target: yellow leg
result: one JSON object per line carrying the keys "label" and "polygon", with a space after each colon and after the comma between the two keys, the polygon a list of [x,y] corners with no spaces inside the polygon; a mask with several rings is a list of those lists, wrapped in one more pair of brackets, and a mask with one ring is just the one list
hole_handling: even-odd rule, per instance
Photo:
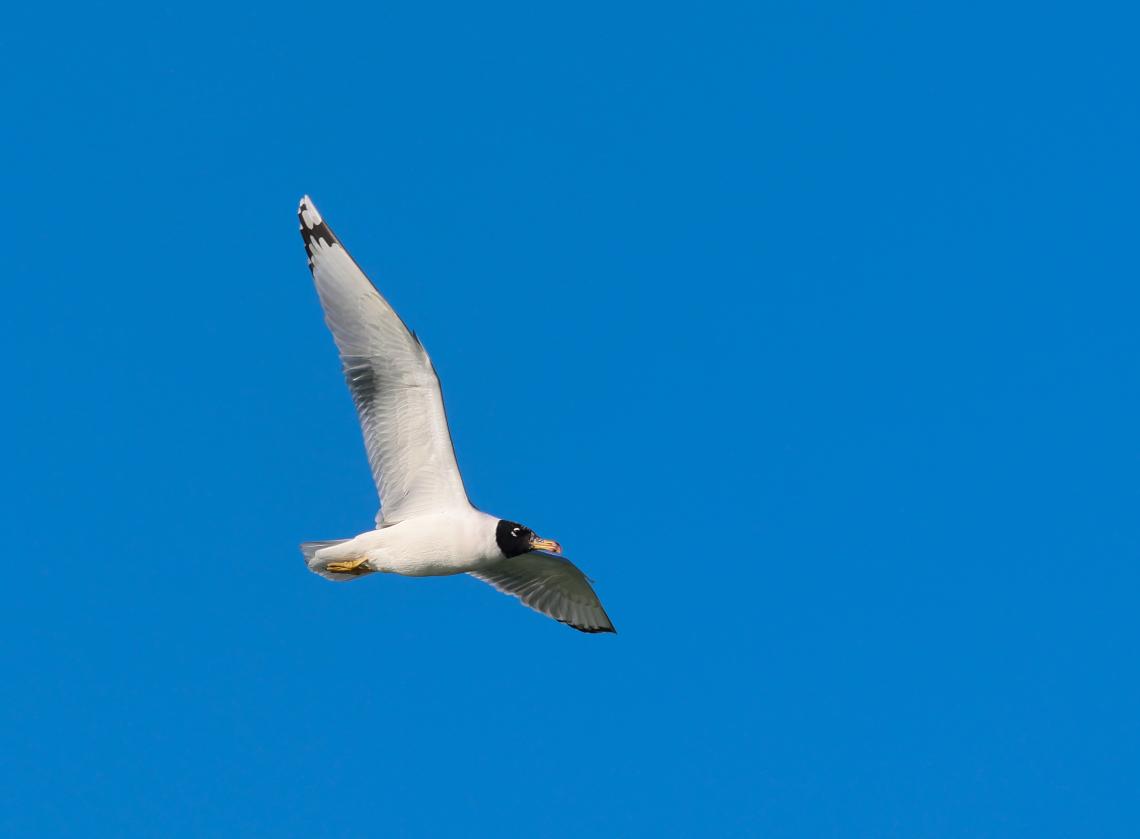
{"label": "yellow leg", "polygon": [[360,567],[367,561],[367,557],[362,557],[347,561],[339,562],[331,562],[325,567],[328,572],[359,575],[370,573],[372,570],[365,567]]}

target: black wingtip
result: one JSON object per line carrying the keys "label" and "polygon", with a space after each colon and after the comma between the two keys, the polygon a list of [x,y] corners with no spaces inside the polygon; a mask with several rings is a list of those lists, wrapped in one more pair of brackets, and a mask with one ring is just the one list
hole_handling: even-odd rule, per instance
{"label": "black wingtip", "polygon": [[340,242],[324,221],[309,196],[305,195],[301,199],[298,209],[298,216],[300,224],[300,231],[311,268],[316,239],[323,239],[328,247]]}
{"label": "black wingtip", "polygon": [[597,634],[606,633],[617,634],[617,630],[612,625],[608,627],[589,627],[577,625],[566,621],[559,621],[578,631],[589,634]]}

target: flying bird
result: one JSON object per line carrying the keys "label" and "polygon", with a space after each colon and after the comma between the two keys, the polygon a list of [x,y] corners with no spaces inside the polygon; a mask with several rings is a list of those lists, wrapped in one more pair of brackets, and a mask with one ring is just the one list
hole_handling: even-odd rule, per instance
{"label": "flying bird", "polygon": [[440,576],[467,573],[520,600],[526,606],[585,633],[616,631],[584,573],[562,556],[559,543],[539,536],[523,524],[486,514],[470,504],[455,457],[438,376],[422,343],[380,294],[322,218],[308,195],[299,205],[300,230],[327,326],[332,332],[362,428],[367,455],[381,504],[373,529],[352,538],[302,543],[301,550],[310,570],[330,580],[349,581],[377,572],[416,576]]}

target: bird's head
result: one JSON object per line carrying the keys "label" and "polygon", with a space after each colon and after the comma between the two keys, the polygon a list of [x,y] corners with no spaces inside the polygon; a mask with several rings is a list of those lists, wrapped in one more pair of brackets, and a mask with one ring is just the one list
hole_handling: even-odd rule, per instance
{"label": "bird's head", "polygon": [[535,550],[551,552],[556,554],[561,552],[561,546],[555,541],[538,537],[530,528],[515,522],[504,520],[500,520],[497,525],[496,532],[496,542],[501,552],[508,558],[520,555]]}

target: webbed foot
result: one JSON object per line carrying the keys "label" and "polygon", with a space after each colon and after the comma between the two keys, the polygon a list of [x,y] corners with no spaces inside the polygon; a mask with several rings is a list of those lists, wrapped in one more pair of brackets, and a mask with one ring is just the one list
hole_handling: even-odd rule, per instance
{"label": "webbed foot", "polygon": [[325,568],[328,572],[355,575],[360,575],[371,573],[371,569],[364,566],[367,561],[367,557],[362,557],[347,561],[335,562],[329,562]]}

